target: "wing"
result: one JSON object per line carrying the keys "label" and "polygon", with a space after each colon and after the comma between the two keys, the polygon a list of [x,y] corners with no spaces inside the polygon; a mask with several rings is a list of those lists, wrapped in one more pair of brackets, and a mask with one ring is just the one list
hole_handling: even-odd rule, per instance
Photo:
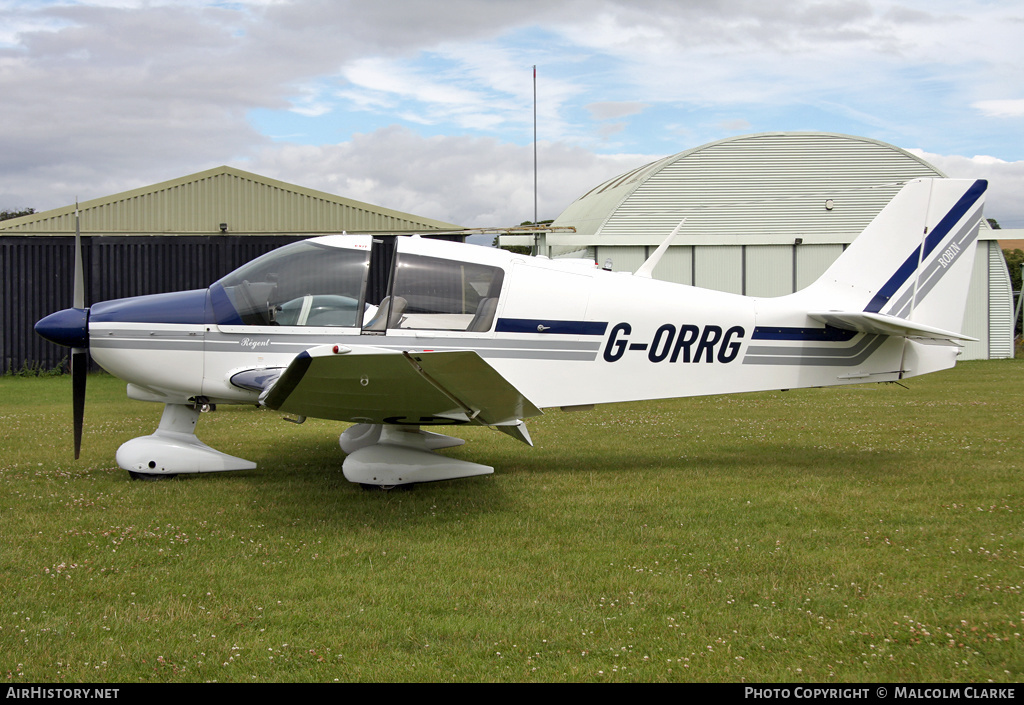
{"label": "wing", "polygon": [[412,352],[370,347],[317,346],[299,354],[278,378],[260,395],[261,402],[270,408],[304,416],[365,423],[413,424],[473,423],[483,425],[518,427],[519,420],[544,413],[473,351]]}

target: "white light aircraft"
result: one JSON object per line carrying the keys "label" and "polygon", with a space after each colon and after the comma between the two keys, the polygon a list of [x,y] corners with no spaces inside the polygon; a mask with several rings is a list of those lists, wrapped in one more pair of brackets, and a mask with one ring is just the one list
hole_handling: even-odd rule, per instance
{"label": "white light aircraft", "polygon": [[254,463],[213,450],[194,435],[200,412],[221,403],[258,405],[292,414],[354,423],[340,435],[347,480],[384,487],[491,473],[492,467],[447,457],[435,451],[464,442],[422,427],[465,424],[488,425],[532,445],[524,420],[556,406],[569,411],[601,403],[898,380],[952,367],[959,353],[963,320],[986,181],[923,179],[909,182],[814,284],[793,294],[774,298],[748,297],[655,280],[650,275],[672,237],[634,274],[605,272],[591,263],[524,256],[497,249],[414,237],[398,237],[382,267],[382,244],[368,235],[324,236],[289,245],[257,258],[205,289],[108,301],[85,308],[78,285],[74,307],[39,320],[35,329],[49,340],[72,347],[76,458],[80,449],[86,348],[101,367],[127,382],[128,397],[166,405],[155,433],[125,442],[115,454],[119,465],[137,478],[255,468]]}

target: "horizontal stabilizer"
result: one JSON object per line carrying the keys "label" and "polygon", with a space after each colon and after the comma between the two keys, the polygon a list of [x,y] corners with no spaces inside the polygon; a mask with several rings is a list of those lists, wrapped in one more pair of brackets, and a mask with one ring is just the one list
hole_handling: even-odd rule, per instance
{"label": "horizontal stabilizer", "polygon": [[812,312],[808,314],[812,319],[833,327],[845,330],[881,335],[950,340],[977,341],[976,338],[888,315],[866,312],[826,311],[828,312]]}
{"label": "horizontal stabilizer", "polygon": [[261,396],[261,403],[273,409],[307,416],[357,422],[405,425],[422,425],[469,422],[480,425],[499,425],[542,414],[535,405],[473,351],[404,352],[372,347],[343,348],[341,353],[333,346],[317,346],[298,355],[280,377]]}

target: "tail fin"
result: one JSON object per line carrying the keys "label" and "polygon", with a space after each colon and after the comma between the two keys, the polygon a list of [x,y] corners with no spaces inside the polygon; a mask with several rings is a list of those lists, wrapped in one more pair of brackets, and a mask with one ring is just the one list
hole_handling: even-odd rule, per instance
{"label": "tail fin", "polygon": [[960,334],[962,327],[987,182],[982,180],[922,179],[908,182],[905,186],[819,279],[797,295],[804,298],[813,318],[838,328],[880,334],[932,338],[974,340]]}

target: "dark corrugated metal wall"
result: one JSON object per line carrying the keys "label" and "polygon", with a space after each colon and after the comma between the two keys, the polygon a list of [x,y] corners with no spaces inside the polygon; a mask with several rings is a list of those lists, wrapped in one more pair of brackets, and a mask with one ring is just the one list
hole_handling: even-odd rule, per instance
{"label": "dark corrugated metal wall", "polygon": [[[252,258],[305,236],[230,236],[208,237],[169,236],[83,236],[83,257],[86,285],[86,304],[131,296],[203,288]],[[74,259],[74,237],[0,237],[0,350],[2,354],[0,373],[20,370],[25,366],[52,369],[68,356],[68,350],[40,338],[33,330],[35,322],[49,313],[69,307],[72,301],[72,275]]]}
{"label": "dark corrugated metal wall", "polygon": [[[86,289],[86,304],[133,296],[203,288],[250,260],[280,246],[311,237],[307,235],[225,236],[83,236],[83,259]],[[33,331],[35,322],[48,314],[72,306],[74,238],[59,236],[0,237],[0,330],[1,374],[26,368],[52,369],[68,357],[68,350],[44,340]],[[436,235],[438,239],[462,241],[460,235]],[[378,239],[393,243],[394,236],[374,235]],[[368,292],[378,300],[383,293]],[[386,270],[381,271],[386,282]]]}

